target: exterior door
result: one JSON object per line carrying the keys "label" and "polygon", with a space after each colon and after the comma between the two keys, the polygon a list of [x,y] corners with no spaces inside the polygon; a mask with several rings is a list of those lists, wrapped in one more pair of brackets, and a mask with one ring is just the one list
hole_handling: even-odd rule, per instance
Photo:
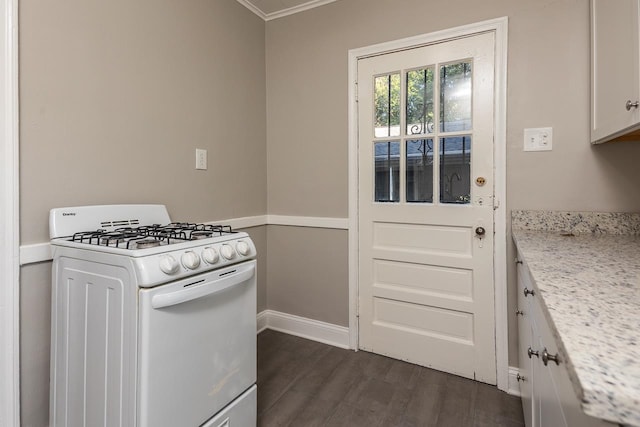
{"label": "exterior door", "polygon": [[496,384],[493,266],[493,170],[494,32],[489,32],[416,48],[358,60],[359,192],[359,348],[492,384]]}

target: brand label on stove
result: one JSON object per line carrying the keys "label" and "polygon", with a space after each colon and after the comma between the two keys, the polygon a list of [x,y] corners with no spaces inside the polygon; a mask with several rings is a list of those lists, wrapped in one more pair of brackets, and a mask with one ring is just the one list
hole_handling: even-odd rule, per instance
{"label": "brand label on stove", "polygon": [[63,211],[62,216],[76,216],[76,213],[74,212],[64,212]]}

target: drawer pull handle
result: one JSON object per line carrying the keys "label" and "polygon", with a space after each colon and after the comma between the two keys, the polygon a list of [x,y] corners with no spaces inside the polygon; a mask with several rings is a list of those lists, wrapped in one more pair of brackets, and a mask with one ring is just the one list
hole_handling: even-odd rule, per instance
{"label": "drawer pull handle", "polygon": [[631,100],[628,100],[625,105],[627,111],[630,111],[632,107],[633,108],[638,108],[640,105],[640,103],[637,101],[632,103]]}
{"label": "drawer pull handle", "polygon": [[546,348],[544,348],[542,356],[542,360],[545,366],[547,366],[549,361],[552,361],[556,363],[556,365],[559,365],[559,361],[558,354],[553,355],[549,354]]}
{"label": "drawer pull handle", "polygon": [[539,351],[533,351],[531,347],[529,347],[527,351],[528,357],[531,359],[534,354],[537,357],[539,357]]}
{"label": "drawer pull handle", "polygon": [[517,309],[515,313],[517,315],[515,316],[522,315],[523,317],[524,313],[524,312],[518,309]]}
{"label": "drawer pull handle", "polygon": [[527,297],[528,295],[535,296],[535,291],[533,290],[529,290],[528,288],[524,288],[524,296]]}
{"label": "drawer pull handle", "polygon": [[516,378],[518,383],[519,382],[522,381],[522,382],[526,381],[526,378],[518,373]]}

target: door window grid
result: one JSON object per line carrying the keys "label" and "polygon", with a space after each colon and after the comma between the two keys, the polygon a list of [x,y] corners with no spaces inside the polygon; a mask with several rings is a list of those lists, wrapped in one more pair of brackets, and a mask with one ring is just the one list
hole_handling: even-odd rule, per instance
{"label": "door window grid", "polygon": [[[471,104],[472,84],[472,60],[466,60],[447,64],[433,65],[412,70],[405,70],[374,77],[374,139],[399,135],[400,129],[404,128],[402,141],[374,141],[374,202],[434,203],[434,199],[440,204],[471,204],[471,166],[472,128]],[[438,143],[434,145],[434,138],[414,139],[416,134],[434,134]],[[433,117],[439,117],[439,127],[435,128]]]}

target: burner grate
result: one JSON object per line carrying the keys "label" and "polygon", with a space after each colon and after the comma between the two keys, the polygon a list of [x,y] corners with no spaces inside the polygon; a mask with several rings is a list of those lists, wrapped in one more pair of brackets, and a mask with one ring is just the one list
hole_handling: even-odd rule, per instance
{"label": "burner grate", "polygon": [[222,236],[236,233],[230,226],[177,222],[164,225],[156,224],[152,225],[135,227],[123,227],[113,230],[99,229],[95,231],[79,232],[74,234],[70,240],[77,242],[95,245],[129,249],[141,249],[163,245]]}

